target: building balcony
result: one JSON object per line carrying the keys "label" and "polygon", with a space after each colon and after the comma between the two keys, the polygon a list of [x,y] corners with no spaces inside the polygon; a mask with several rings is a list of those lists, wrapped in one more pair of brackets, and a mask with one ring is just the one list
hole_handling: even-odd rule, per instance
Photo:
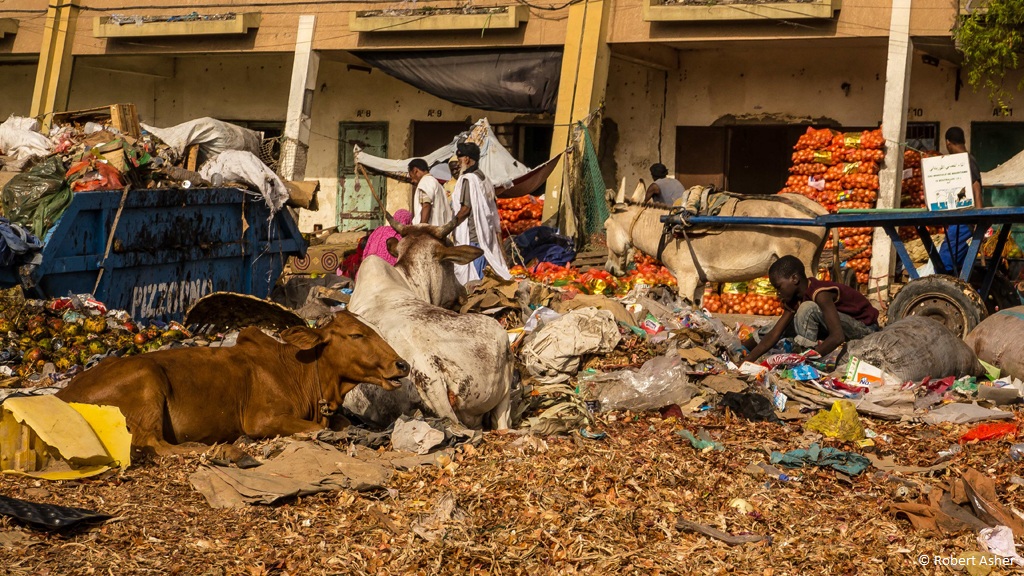
{"label": "building balcony", "polygon": [[261,14],[257,12],[226,15],[206,16],[193,14],[189,16],[168,18],[160,17],[138,17],[137,21],[129,17],[96,17],[94,21],[93,36],[97,38],[135,38],[181,36],[240,35],[244,35],[251,29],[260,27]]}
{"label": "building balcony", "polygon": [[497,29],[515,29],[529,19],[529,8],[523,4],[518,6],[482,7],[466,12],[459,8],[436,8],[426,7],[406,10],[384,11],[386,10],[356,11],[351,14],[349,27],[351,31],[380,33],[391,32],[480,30]]}
{"label": "building balcony", "polygon": [[661,0],[643,0],[643,20],[650,22],[735,21],[774,19],[783,20],[806,19],[830,19],[841,7],[841,0],[826,0],[763,2],[736,1],[730,0],[682,0],[677,2]]}

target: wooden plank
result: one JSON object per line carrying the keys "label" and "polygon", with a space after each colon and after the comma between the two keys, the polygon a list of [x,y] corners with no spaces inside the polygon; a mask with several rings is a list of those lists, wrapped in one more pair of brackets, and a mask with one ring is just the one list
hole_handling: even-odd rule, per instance
{"label": "wooden plank", "polygon": [[186,159],[185,164],[187,170],[194,171],[197,169],[199,146],[198,144],[194,144],[186,147],[185,154]]}

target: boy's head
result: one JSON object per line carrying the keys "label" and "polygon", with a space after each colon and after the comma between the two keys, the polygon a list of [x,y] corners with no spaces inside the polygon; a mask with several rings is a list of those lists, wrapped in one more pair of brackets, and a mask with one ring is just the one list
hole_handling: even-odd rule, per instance
{"label": "boy's head", "polygon": [[774,262],[770,267],[768,272],[769,280],[778,293],[782,300],[787,301],[793,298],[807,280],[804,264],[796,256],[787,255]]}

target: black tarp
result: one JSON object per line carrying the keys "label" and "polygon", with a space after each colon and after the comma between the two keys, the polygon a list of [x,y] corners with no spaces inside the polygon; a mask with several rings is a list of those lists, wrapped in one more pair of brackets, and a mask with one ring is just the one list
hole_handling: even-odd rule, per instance
{"label": "black tarp", "polygon": [[554,113],[560,74],[562,49],[519,49],[515,50],[374,51],[363,51],[354,53],[371,65],[430,94],[454,103],[483,110],[522,113]]}

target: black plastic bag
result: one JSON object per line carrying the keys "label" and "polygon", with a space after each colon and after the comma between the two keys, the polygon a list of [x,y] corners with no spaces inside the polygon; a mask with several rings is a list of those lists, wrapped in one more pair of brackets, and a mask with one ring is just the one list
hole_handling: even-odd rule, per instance
{"label": "black plastic bag", "polygon": [[720,402],[720,406],[727,407],[736,413],[751,421],[763,421],[778,422],[779,418],[775,415],[773,403],[767,398],[758,394],[750,392],[744,393],[726,392]]}
{"label": "black plastic bag", "polygon": [[26,227],[41,238],[59,217],[71,202],[72,194],[65,182],[65,168],[59,156],[54,155],[11,179],[4,187],[0,199],[3,205],[5,215],[12,222]]}

